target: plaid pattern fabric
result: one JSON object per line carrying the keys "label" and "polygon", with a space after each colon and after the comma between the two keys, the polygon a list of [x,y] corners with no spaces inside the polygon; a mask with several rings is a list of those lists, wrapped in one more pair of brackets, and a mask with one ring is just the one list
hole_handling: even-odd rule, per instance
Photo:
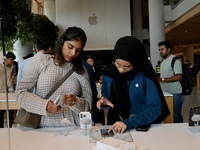
{"label": "plaid pattern fabric", "polygon": [[[61,127],[61,119],[65,118],[69,119],[73,125],[79,125],[79,119],[78,114],[82,111],[90,111],[92,103],[92,94],[89,77],[86,68],[84,74],[81,75],[74,72],[72,74],[50,97],[49,99],[44,99],[48,92],[55,86],[58,81],[62,79],[67,72],[71,69],[73,65],[71,63],[67,63],[63,66],[59,66],[55,63],[50,55],[41,53],[37,53],[31,60],[22,74],[22,77],[17,86],[16,93],[17,100],[21,107],[25,109],[30,112],[35,113],[42,115],[40,126],[43,127]],[[80,103],[76,102],[74,106],[68,107],[64,107],[59,111],[54,114],[46,112],[46,106],[49,101],[50,100],[54,101],[60,93],[66,94],[71,93],[75,94],[77,96],[81,99]],[[36,94],[32,93],[33,89]]]}

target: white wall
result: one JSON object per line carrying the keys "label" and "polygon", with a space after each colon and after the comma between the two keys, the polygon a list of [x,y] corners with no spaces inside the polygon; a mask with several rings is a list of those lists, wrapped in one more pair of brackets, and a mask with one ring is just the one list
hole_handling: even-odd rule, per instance
{"label": "white wall", "polygon": [[[60,30],[61,35],[68,27],[73,26],[77,26],[82,28],[86,33],[88,40],[86,45],[85,50],[96,50],[113,49],[116,42],[120,37],[127,35],[131,35],[130,18],[130,7],[129,0],[67,0],[59,1],[61,0],[56,0],[56,23]],[[98,24],[94,25],[89,25],[88,18],[93,15],[94,13],[97,17]]]}
{"label": "white wall", "polygon": [[189,10],[196,5],[200,3],[200,0],[185,0],[183,1],[173,10],[172,11],[170,6],[166,6],[164,7],[165,21],[173,21],[175,20],[185,13]]}

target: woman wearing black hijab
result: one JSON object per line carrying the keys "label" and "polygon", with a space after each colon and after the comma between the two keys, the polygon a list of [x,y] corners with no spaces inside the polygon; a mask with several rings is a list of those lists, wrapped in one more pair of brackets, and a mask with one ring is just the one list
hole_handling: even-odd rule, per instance
{"label": "woman wearing black hijab", "polygon": [[113,129],[117,132],[123,133],[126,130],[133,129],[147,124],[156,123],[161,123],[170,113],[167,106],[164,96],[159,84],[154,70],[146,54],[143,46],[141,42],[137,39],[133,37],[129,36],[125,36],[118,40],[115,46],[113,60],[113,64],[110,65],[104,68],[102,72],[103,83],[102,84],[102,98],[97,102],[97,106],[100,110],[101,105],[108,105],[113,108],[108,112],[108,124],[113,126],[109,129]]}

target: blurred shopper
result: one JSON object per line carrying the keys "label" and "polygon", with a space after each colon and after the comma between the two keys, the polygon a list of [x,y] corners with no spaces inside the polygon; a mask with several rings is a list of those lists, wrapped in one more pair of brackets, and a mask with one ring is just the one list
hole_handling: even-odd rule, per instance
{"label": "blurred shopper", "polygon": [[[6,55],[6,59],[5,63],[7,64],[0,64],[0,77],[1,75],[0,82],[0,93],[5,93],[6,91],[5,74],[4,69],[4,65],[6,65],[7,77],[8,92],[14,92],[15,88],[15,79],[16,81],[15,66],[14,67],[13,63],[16,58],[15,54],[12,52],[8,52]],[[3,128],[4,126],[4,114],[6,110],[0,110],[0,128]],[[10,126],[11,128],[13,123],[14,117],[13,119],[14,115],[14,110],[9,110],[9,116]]]}

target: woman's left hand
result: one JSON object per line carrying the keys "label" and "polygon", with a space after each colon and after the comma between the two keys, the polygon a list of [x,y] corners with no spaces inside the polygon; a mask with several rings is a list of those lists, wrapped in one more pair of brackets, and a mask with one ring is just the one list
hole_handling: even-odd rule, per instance
{"label": "woman's left hand", "polygon": [[76,95],[74,94],[65,94],[63,97],[63,103],[68,106],[72,106],[76,103],[77,99]]}
{"label": "woman's left hand", "polygon": [[56,106],[53,101],[50,100],[47,104],[46,108],[47,112],[51,113],[55,113],[59,111],[61,108],[61,106]]}
{"label": "woman's left hand", "polygon": [[118,121],[114,124],[113,124],[111,128],[109,128],[108,132],[112,130],[112,129],[117,133],[124,133],[127,127],[126,124],[125,125],[122,121]]}

